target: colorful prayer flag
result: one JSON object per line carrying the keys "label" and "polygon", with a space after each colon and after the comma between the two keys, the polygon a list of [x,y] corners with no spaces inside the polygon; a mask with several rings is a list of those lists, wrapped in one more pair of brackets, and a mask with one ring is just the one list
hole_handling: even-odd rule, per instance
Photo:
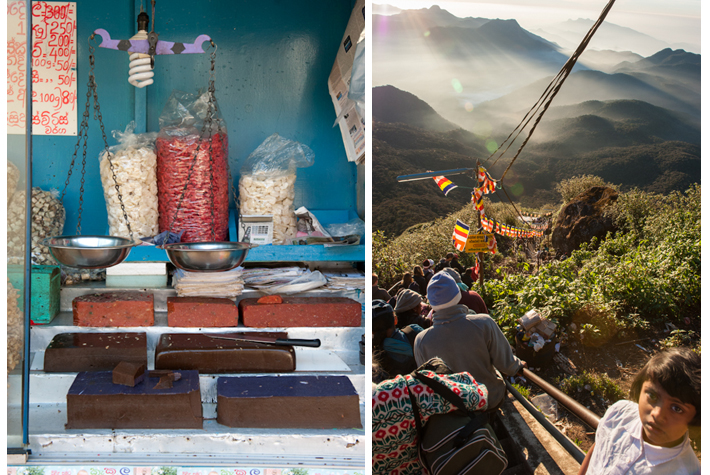
{"label": "colorful prayer flag", "polygon": [[464,223],[463,223],[457,219],[452,239],[454,247],[461,252],[463,252],[467,241],[470,228]]}
{"label": "colorful prayer flag", "polygon": [[437,176],[433,178],[434,180],[446,196],[449,192],[458,186],[454,184],[444,176]]}

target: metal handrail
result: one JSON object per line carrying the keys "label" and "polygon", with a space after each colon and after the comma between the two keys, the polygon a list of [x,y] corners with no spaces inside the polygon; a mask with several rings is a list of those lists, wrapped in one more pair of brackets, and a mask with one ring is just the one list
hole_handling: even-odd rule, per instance
{"label": "metal handrail", "polygon": [[599,423],[600,417],[587,408],[540,377],[524,367],[522,374],[524,377],[537,386],[568,409],[568,410],[593,429],[596,430]]}
{"label": "metal handrail", "polygon": [[506,380],[506,385],[508,390],[523,406],[548,432],[580,465],[585,457],[585,453],[567,437],[563,434],[536,408],[532,405],[528,399],[523,396]]}

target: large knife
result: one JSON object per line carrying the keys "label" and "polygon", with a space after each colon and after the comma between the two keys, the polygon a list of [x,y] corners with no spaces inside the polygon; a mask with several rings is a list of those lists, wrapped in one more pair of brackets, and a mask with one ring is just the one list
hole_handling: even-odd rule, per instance
{"label": "large knife", "polygon": [[263,343],[279,345],[312,347],[315,348],[320,347],[321,343],[320,339],[300,339],[278,338],[269,337],[256,335],[252,336],[248,335],[240,336],[230,336],[206,335],[212,338],[237,341],[245,341],[259,343]]}

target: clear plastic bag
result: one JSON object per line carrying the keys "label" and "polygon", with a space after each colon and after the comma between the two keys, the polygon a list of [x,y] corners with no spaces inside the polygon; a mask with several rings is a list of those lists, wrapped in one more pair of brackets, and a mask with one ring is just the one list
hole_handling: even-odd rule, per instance
{"label": "clear plastic bag", "polygon": [[[134,134],[135,122],[131,121],[124,131],[114,130],[112,135],[120,143],[109,148],[111,163],[105,151],[100,154],[100,172],[108,214],[109,234],[113,236],[130,237],[129,232],[115,185],[118,183],[126,213],[134,238],[149,237],[158,233],[158,193],[156,172],[157,158],[154,145],[157,133]],[[113,174],[117,177],[114,183]],[[113,163],[113,173],[110,167]]]}
{"label": "clear plastic bag", "polygon": [[[218,112],[213,116],[209,138],[199,136],[204,123],[209,96],[206,92],[196,95],[174,90],[159,119],[161,130],[156,141],[159,218],[159,230],[177,232],[184,230],[182,242],[213,241],[224,241],[228,238],[229,190],[228,142],[226,127]],[[196,162],[194,157],[199,145],[199,150]]]}
{"label": "clear plastic bag", "polygon": [[18,291],[13,287],[8,277],[7,282],[7,330],[6,334],[7,342],[7,369],[8,375],[22,360],[24,345],[24,321],[23,314],[20,310],[18,304]]}
{"label": "clear plastic bag", "polygon": [[20,171],[13,163],[8,161],[7,164],[7,206],[9,207],[11,200],[12,196],[14,193],[20,180]]}
{"label": "clear plastic bag", "polygon": [[342,237],[352,235],[357,235],[361,236],[361,240],[364,236],[365,230],[365,222],[359,218],[356,218],[346,223],[336,223],[325,226],[327,232],[334,237]]}
{"label": "clear plastic bag", "polygon": [[[65,209],[58,198],[59,192],[55,189],[47,192],[35,186],[32,190],[31,206],[32,210],[32,247],[30,251],[32,264],[43,265],[57,265],[51,254],[49,248],[41,244],[45,238],[62,235],[66,216]],[[24,264],[25,241],[26,193],[24,189],[14,193],[7,215],[7,240],[8,264]]]}
{"label": "clear plastic bag", "polygon": [[240,214],[245,215],[273,215],[273,244],[283,244],[289,242],[290,238],[296,235],[296,218],[293,206],[295,194],[296,169],[311,166],[314,162],[314,154],[310,148],[305,145],[281,137],[277,134],[273,134],[262,143],[246,160],[242,167],[239,185]]}

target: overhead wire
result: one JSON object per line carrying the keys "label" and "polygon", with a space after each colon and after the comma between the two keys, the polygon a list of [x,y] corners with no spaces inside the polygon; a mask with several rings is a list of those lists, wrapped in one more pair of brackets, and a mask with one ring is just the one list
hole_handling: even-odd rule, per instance
{"label": "overhead wire", "polygon": [[577,48],[545,89],[540,97],[506,138],[498,147],[483,163],[486,163],[501,150],[507,142],[507,146],[493,162],[492,167],[501,159],[534,118],[536,118],[527,136],[511,160],[498,182],[517,215],[523,218],[522,214],[517,208],[503,186],[503,181],[506,175],[530,139],[537,126],[564,82],[569,75],[594,35],[604,21],[615,1],[610,0],[604,8],[600,15],[582,40]]}
{"label": "overhead wire", "polygon": [[[541,119],[552,101],[559,91],[562,85],[571,72],[578,59],[584,51],[594,35],[605,19],[616,0],[610,0],[603,10],[599,17],[582,40],[580,44],[550,83],[540,97],[510,134],[501,144],[485,161],[487,163],[507,143],[507,147],[503,150],[493,164],[497,163],[510,148],[515,141],[532,120],[535,117],[535,121],[527,136],[501,177],[500,181],[502,181],[514,162],[520,154],[522,150],[529,140]],[[515,138],[508,143],[509,139],[515,134]],[[541,107],[542,111],[537,115]]]}

